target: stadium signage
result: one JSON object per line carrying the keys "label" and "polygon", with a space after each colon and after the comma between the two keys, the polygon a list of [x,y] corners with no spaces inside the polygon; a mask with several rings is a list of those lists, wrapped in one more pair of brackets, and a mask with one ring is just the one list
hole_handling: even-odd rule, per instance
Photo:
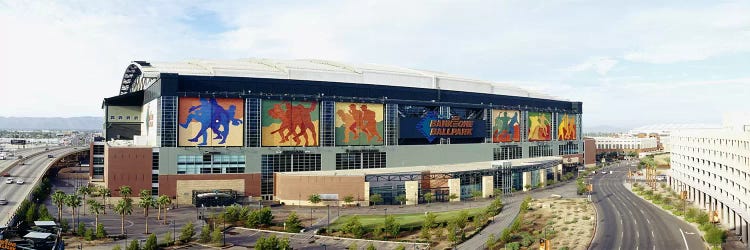
{"label": "stadium signage", "polygon": [[[435,112],[430,112],[419,118],[401,118],[400,121],[402,129],[400,133],[400,138],[425,138],[431,142],[439,138],[465,138],[484,137],[483,132],[486,129],[482,120],[464,119],[457,116],[449,117],[441,117]],[[416,129],[407,129],[411,127]]]}

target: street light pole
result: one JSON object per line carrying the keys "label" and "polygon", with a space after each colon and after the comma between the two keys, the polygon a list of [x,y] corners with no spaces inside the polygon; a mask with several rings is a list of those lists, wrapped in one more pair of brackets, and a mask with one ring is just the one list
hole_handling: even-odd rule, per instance
{"label": "street light pole", "polygon": [[327,230],[330,225],[330,206],[329,204],[325,205],[327,206],[327,214],[328,212],[327,221],[327,226],[326,228]]}
{"label": "street light pole", "polygon": [[176,228],[175,219],[172,220],[173,234],[173,242],[171,243],[175,244],[176,242]]}

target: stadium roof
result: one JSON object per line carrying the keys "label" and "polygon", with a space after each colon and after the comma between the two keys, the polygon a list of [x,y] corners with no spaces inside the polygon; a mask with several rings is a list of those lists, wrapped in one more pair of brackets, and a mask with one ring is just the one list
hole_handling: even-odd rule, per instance
{"label": "stadium roof", "polygon": [[198,60],[179,62],[157,62],[135,61],[129,65],[123,77],[120,94],[124,94],[141,90],[147,87],[157,79],[161,73],[175,73],[180,75],[244,77],[339,82],[435,89],[482,93],[566,101],[568,100],[528,90],[508,84],[469,79],[464,77],[437,72],[374,64],[352,64],[323,60],[305,59],[293,60],[257,59],[245,59],[241,60]]}

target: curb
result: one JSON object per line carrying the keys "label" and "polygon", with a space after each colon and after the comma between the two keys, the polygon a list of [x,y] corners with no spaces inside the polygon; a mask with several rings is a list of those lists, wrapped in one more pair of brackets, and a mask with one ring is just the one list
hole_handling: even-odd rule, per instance
{"label": "curb", "polygon": [[594,222],[594,231],[592,235],[591,239],[586,249],[590,249],[590,248],[593,243],[593,241],[596,237],[598,230],[597,231],[598,223],[598,216],[599,218],[598,210],[596,205],[593,205],[593,199],[592,201],[592,206],[594,207],[596,219],[595,217]]}

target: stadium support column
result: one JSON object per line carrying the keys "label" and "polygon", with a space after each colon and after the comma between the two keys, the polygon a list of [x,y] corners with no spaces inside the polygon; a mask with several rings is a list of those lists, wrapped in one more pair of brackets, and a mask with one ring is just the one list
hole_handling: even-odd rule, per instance
{"label": "stadium support column", "polygon": [[[540,169],[539,172],[539,184],[543,187],[547,186],[546,185],[546,179],[547,173],[546,175],[547,169]],[[554,169],[553,170],[554,172]]]}
{"label": "stadium support column", "polygon": [[370,182],[364,182],[364,190],[363,194],[364,194],[363,200],[364,206],[369,206],[370,202]]}
{"label": "stadium support column", "polygon": [[448,182],[449,191],[449,195],[455,195],[457,198],[449,200],[452,202],[460,201],[461,200],[460,195],[461,197],[460,180],[459,178],[455,178],[453,179],[449,179]]}
{"label": "stadium support column", "polygon": [[[563,171],[563,166],[562,164],[558,164],[555,168],[555,172],[560,174],[557,175],[562,175]],[[557,180],[555,181],[559,181],[559,179],[555,179]],[[559,176],[557,177],[559,178]]]}
{"label": "stadium support column", "polygon": [[419,181],[405,181],[405,187],[406,205],[415,205],[418,203],[419,185]]}
{"label": "stadium support column", "polygon": [[494,185],[493,186],[494,180],[494,176],[482,176],[482,197],[484,198],[488,198],[493,195],[493,191]]}
{"label": "stadium support column", "polygon": [[529,191],[531,186],[532,180],[530,171],[527,171],[522,173],[522,185],[523,191]]}

